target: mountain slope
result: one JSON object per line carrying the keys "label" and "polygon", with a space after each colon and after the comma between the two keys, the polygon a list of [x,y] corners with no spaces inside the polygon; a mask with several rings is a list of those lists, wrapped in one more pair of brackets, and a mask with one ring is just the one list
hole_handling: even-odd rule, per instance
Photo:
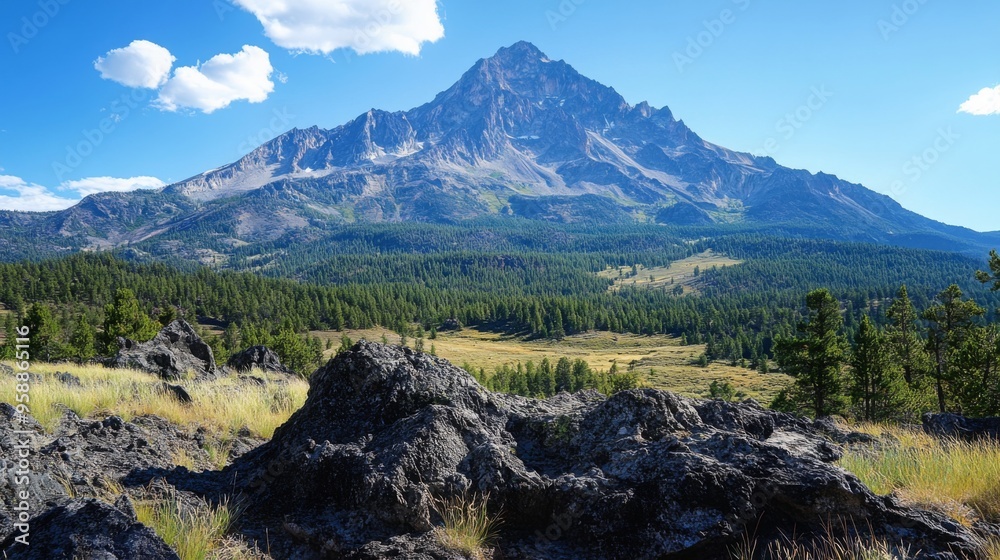
{"label": "mountain slope", "polygon": [[780,226],[811,236],[978,252],[1000,241],[1000,233],[983,234],[942,224],[908,211],[888,197],[831,176],[784,168],[771,159],[735,152],[704,141],[666,108],[629,104],[615,90],[583,76],[565,62],[551,60],[531,44],[521,42],[477,62],[458,82],[428,103],[406,112],[370,111],[335,129],[295,129],[269,141],[238,161],[154,192],[92,196],[67,211],[46,215],[0,215],[0,232],[28,222],[55,236],[55,245],[104,247],[161,237],[184,238],[187,232],[198,232],[191,240],[233,246],[356,221],[414,221],[447,223],[494,214],[562,222],[657,222],[684,226],[734,222],[765,229]]}

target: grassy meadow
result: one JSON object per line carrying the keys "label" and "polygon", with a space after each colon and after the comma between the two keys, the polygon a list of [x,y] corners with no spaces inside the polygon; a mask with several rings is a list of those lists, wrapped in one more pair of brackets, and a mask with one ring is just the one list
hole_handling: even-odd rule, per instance
{"label": "grassy meadow", "polygon": [[736,266],[743,262],[709,251],[673,262],[667,267],[646,267],[642,265],[636,265],[637,274],[632,277],[632,267],[609,268],[599,273],[598,276],[614,280],[614,285],[608,289],[614,291],[626,287],[632,287],[648,289],[675,289],[678,285],[682,286],[684,295],[698,294],[703,280],[701,275],[695,275],[695,268],[704,273],[714,267]]}
{"label": "grassy meadow", "polygon": [[[159,416],[184,429],[203,427],[220,436],[233,435],[245,427],[257,437],[270,438],[276,428],[304,403],[308,386],[304,380],[291,378],[279,380],[275,375],[257,371],[252,374],[266,380],[265,385],[249,384],[235,376],[203,381],[178,381],[192,397],[193,403],[184,404],[162,389],[162,382],[157,376],[132,370],[106,368],[99,365],[86,365],[33,363],[31,371],[40,377],[32,381],[30,393],[31,413],[47,431],[53,429],[67,408],[83,418],[99,418],[117,414],[127,421],[137,416],[150,415]],[[15,377],[0,374],[0,395],[15,395]],[[55,377],[58,372],[69,373],[79,379],[79,385],[65,383]]]}
{"label": "grassy meadow", "polygon": [[[682,345],[679,338],[660,335],[651,336],[597,332],[569,336],[560,341],[548,339],[529,339],[519,336],[496,334],[467,328],[460,331],[439,332],[436,339],[424,340],[424,352],[430,352],[432,345],[436,354],[460,367],[465,365],[491,373],[498,367],[533,361],[537,364],[543,359],[557,360],[562,357],[585,360],[594,370],[608,370],[616,361],[620,370],[632,367],[644,376],[645,385],[693,397],[707,397],[712,381],[729,382],[735,391],[766,404],[782,389],[791,383],[791,378],[782,374],[761,374],[755,371],[718,362],[701,367],[694,363],[705,350],[705,345]],[[400,342],[399,335],[385,328],[341,332],[318,331],[310,333],[331,342],[333,348],[326,353],[331,357],[345,334],[355,341],[362,339],[381,341],[383,337],[392,345]],[[414,343],[411,337],[406,343],[412,347]]]}

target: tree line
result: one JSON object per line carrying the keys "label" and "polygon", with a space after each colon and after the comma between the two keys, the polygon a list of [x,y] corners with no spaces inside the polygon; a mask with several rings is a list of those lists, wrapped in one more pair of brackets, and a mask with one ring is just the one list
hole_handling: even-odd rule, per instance
{"label": "tree line", "polygon": [[[904,284],[884,311],[886,325],[878,326],[869,314],[862,315],[852,341],[845,334],[841,303],[826,289],[811,291],[806,298],[808,317],[798,325],[796,334],[776,341],[775,356],[780,367],[795,378],[793,386],[781,393],[772,405],[776,409],[816,415],[848,414],[865,421],[882,421],[909,418],[929,410],[957,412],[972,416],[1000,416],[1000,328],[997,323],[984,321],[987,310],[965,295],[961,287],[953,284],[936,295],[921,313],[917,311]],[[1000,290],[1000,255],[992,251],[989,272],[978,271],[975,278],[995,292]]]}

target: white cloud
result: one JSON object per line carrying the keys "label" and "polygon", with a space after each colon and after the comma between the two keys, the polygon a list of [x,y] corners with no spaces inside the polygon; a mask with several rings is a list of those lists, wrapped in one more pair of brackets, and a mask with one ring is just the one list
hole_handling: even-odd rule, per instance
{"label": "white cloud", "polygon": [[985,88],[976,94],[970,97],[966,102],[961,105],[959,111],[979,116],[992,115],[1000,115],[1000,85],[993,88]]}
{"label": "white cloud", "polygon": [[[0,175],[0,209],[8,210],[42,212],[63,209],[73,205],[76,201],[56,196],[46,188],[39,185],[28,183],[17,177],[4,175]],[[15,195],[4,194],[6,191],[15,191]]]}
{"label": "white cloud", "polygon": [[175,111],[182,108],[192,108],[208,113],[226,107],[235,100],[246,100],[252,103],[263,102],[274,89],[274,83],[270,80],[273,70],[268,53],[258,47],[246,45],[238,54],[219,54],[199,66],[178,67],[161,90],[155,104],[163,110]]}
{"label": "white cloud", "polygon": [[444,37],[444,28],[438,15],[436,0],[233,0],[236,4],[253,13],[262,24],[266,35],[276,44],[287,49],[315,54],[327,54],[339,48],[350,48],[360,54],[390,51],[397,51],[418,56],[423,42],[434,42]]}
{"label": "white cloud", "polygon": [[[61,195],[46,187],[25,181],[17,176],[0,175],[0,210],[8,210],[38,212],[54,211],[68,208],[79,202],[82,197],[101,192],[122,192],[140,189],[157,188],[164,186],[164,182],[152,177],[135,177],[126,179],[106,177],[95,177],[61,183],[59,190],[65,191],[67,195]],[[15,194],[9,194],[11,190]]]}
{"label": "white cloud", "polygon": [[101,72],[101,78],[112,80],[129,87],[155,89],[164,84],[169,76],[175,58],[167,49],[149,41],[143,40],[136,40],[126,47],[109,51],[104,57],[99,57],[94,63],[94,67]]}
{"label": "white cloud", "polygon": [[94,177],[64,182],[60,188],[76,192],[81,198],[101,192],[125,192],[143,189],[153,189],[165,186],[163,182],[156,177],[140,176],[129,178]]}

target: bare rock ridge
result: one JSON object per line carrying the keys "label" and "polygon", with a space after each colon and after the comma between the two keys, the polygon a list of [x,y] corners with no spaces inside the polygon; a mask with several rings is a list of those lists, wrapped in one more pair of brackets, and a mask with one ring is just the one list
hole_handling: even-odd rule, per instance
{"label": "bare rock ridge", "polygon": [[[696,401],[658,390],[632,390],[605,397],[592,391],[540,400],[491,393],[446,361],[410,350],[362,341],[312,374],[308,400],[268,442],[243,452],[223,471],[192,472],[171,462],[178,451],[198,456],[202,434],[185,434],[158,418],[82,420],[69,413],[50,435],[31,419],[21,424],[10,405],[0,405],[0,453],[11,458],[17,428],[34,432],[33,524],[42,540],[26,554],[13,543],[13,471],[7,467],[0,475],[0,550],[12,558],[176,559],[149,530],[136,523],[129,495],[141,497],[151,488],[176,496],[180,503],[238,498],[246,508],[236,531],[278,560],[335,558],[358,559],[459,560],[463,556],[440,546],[431,529],[441,521],[434,500],[458,496],[489,496],[489,508],[501,514],[496,558],[550,560],[728,558],[729,547],[748,533],[765,544],[783,533],[805,538],[831,520],[908,545],[926,560],[974,560],[977,541],[972,531],[941,515],[908,508],[892,498],[876,496],[852,475],[832,464],[841,454],[838,442],[854,442],[859,435],[842,433],[833,423],[809,421],[763,409],[754,402]],[[123,481],[128,494],[107,503],[71,497],[66,485],[81,489],[101,484],[101,477]]]}

